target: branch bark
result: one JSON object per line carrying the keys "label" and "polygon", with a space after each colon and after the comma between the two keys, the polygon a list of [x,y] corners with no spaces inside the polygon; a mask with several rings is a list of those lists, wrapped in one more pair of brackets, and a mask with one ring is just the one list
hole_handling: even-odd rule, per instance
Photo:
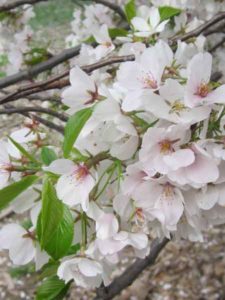
{"label": "branch bark", "polygon": [[7,104],[4,109],[0,109],[0,115],[3,114],[7,114],[9,115],[17,113],[21,113],[36,112],[47,114],[55,117],[61,120],[62,121],[66,122],[68,119],[69,118],[65,115],[56,111],[47,108],[39,107],[41,106],[29,107],[7,107]]}
{"label": "branch bark", "polygon": [[[26,112],[18,112],[18,114],[22,115],[31,119],[37,120],[39,122],[47,127],[56,131],[62,134],[64,134],[64,127],[59,125],[57,125],[50,121],[42,118],[36,115],[37,114],[33,114]],[[11,105],[7,105],[7,107],[12,109],[15,108],[15,107]]]}
{"label": "branch bark", "polygon": [[101,4],[111,9],[117,13],[119,15],[120,15],[121,18],[127,21],[126,16],[123,10],[120,6],[113,3],[109,2],[105,0],[91,0],[94,2],[98,4]]}
{"label": "branch bark", "polygon": [[209,20],[197,28],[185,34],[172,37],[170,40],[171,45],[172,44],[177,41],[179,40],[184,41],[188,40],[190,38],[199,36],[202,33],[211,27],[224,19],[225,19],[225,12],[221,12],[217,14]]}
{"label": "branch bark", "polygon": [[24,80],[30,80],[35,76],[43,72],[53,68],[67,60],[68,60],[79,54],[81,46],[80,45],[63,51],[59,54],[54,56],[48,60],[38,64],[31,68],[17,73],[6,77],[0,80],[0,88],[4,88],[17,83]]}
{"label": "branch bark", "polygon": [[[69,74],[69,71],[65,71],[59,75],[53,77],[45,81],[35,83],[18,88],[15,92],[9,94],[0,99],[0,104],[4,104],[29,95],[40,92],[46,90],[62,88],[68,85],[69,85],[69,78],[61,80]],[[128,61],[132,61],[136,58],[135,57],[134,55],[130,55],[126,56],[117,56],[104,59],[96,63],[89,65],[81,67],[85,72],[90,73],[97,69],[117,63],[120,63]]]}
{"label": "branch bark", "polygon": [[134,281],[142,272],[144,270],[148,267],[154,264],[158,256],[163,248],[165,247],[169,240],[165,238],[161,241],[160,243],[158,239],[157,239],[152,242],[152,245],[150,253],[146,258],[142,259],[138,259],[129,267],[118,277],[114,279],[112,283],[107,287],[99,288],[97,290],[97,294],[94,300],[108,300],[112,299],[117,295],[123,290],[134,282]]}
{"label": "branch bark", "polygon": [[12,9],[14,9],[18,7],[26,4],[30,4],[33,5],[39,2],[45,2],[49,0],[15,0],[13,1],[7,1],[5,4],[1,5],[0,6],[0,12],[3,12],[8,11]]}

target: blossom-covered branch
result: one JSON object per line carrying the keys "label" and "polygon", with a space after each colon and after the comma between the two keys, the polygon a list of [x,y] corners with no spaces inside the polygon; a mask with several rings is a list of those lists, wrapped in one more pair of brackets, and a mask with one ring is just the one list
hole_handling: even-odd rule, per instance
{"label": "blossom-covered branch", "polygon": [[[68,85],[69,85],[69,79],[61,80],[62,78],[67,76],[69,73],[69,71],[65,71],[59,75],[53,77],[45,81],[33,83],[29,85],[23,86],[18,88],[16,91],[9,94],[0,99],[0,104],[4,104],[17,99],[36,93],[46,90],[55,89],[60,89]],[[90,73],[100,68],[114,64],[128,61],[132,61],[135,59],[134,55],[128,55],[126,56],[118,56],[107,58],[93,64],[81,67],[85,72]]]}

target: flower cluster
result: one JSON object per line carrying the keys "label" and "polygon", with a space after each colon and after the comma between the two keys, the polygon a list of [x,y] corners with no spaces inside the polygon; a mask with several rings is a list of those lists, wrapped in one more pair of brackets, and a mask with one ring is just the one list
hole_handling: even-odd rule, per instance
{"label": "flower cluster", "polygon": [[[37,269],[48,266],[52,258],[57,262],[57,276],[68,284],[73,279],[76,284],[86,288],[98,287],[103,283],[108,285],[124,251],[129,248],[135,257],[144,258],[150,252],[150,242],[154,237],[195,241],[203,241],[203,231],[212,225],[225,223],[225,201],[223,197],[225,189],[224,169],[225,165],[225,85],[220,82],[215,82],[213,76],[212,55],[205,47],[205,38],[201,36],[187,43],[179,39],[174,46],[170,37],[183,31],[188,32],[202,22],[192,14],[189,21],[186,12],[173,8],[174,15],[162,18],[159,5],[173,5],[180,8],[184,2],[190,4],[190,10],[197,6],[196,1],[153,1],[155,6],[139,6],[134,17],[128,18],[130,29],[117,32],[116,37],[111,34],[110,28],[118,25],[119,21],[110,10],[102,5],[90,5],[74,13],[73,32],[66,40],[74,45],[88,37],[90,26],[93,44],[82,43],[80,55],[72,61],[69,77],[70,84],[62,91],[59,109],[69,117],[63,140],[48,142],[48,132],[34,119],[25,122],[25,126],[14,130],[8,138],[2,138],[0,142],[0,203],[6,193],[10,194],[1,207],[9,203],[16,213],[30,212],[30,225],[8,224],[0,230],[0,249],[9,249],[9,255],[14,264],[21,265],[35,260]],[[124,57],[123,63],[111,66],[105,64],[103,68],[90,72],[83,67],[110,58]],[[14,36],[23,44],[24,39],[22,34]],[[214,9],[223,4],[215,2]]]}

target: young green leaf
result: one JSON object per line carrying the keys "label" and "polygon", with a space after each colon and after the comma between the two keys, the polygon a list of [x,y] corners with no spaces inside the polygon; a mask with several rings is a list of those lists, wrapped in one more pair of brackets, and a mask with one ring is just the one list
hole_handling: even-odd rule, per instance
{"label": "young green leaf", "polygon": [[122,28],[109,28],[109,34],[112,39],[118,37],[122,37],[127,36],[128,33],[127,30],[126,30]]}
{"label": "young green leaf", "polygon": [[42,200],[41,221],[41,245],[44,250],[46,245],[49,241],[49,240],[57,229],[57,227],[62,219],[63,218],[63,214],[64,208],[63,203],[57,198],[56,194],[55,189],[49,178],[47,178],[44,182],[43,186],[42,195]]}
{"label": "young green leaf", "polygon": [[44,164],[48,166],[48,164],[49,166],[51,162],[57,159],[57,156],[53,149],[47,147],[43,147],[41,151],[41,156],[42,160],[44,163]]}
{"label": "young green leaf", "polygon": [[56,260],[66,255],[71,246],[73,240],[74,230],[74,225],[73,218],[69,209],[65,204],[64,207],[63,217],[56,230],[49,240],[49,241],[46,246],[46,251]]}
{"label": "young green leaf", "polygon": [[180,14],[183,11],[180,9],[169,6],[162,6],[160,7],[159,8],[160,20],[161,22],[171,18]]}
{"label": "young green leaf", "polygon": [[38,287],[37,291],[36,300],[54,300],[59,299],[57,300],[63,299],[67,292],[69,287],[69,284],[65,284],[65,282],[61,280],[56,276],[52,276],[43,281],[42,285]]}
{"label": "young green leaf", "polygon": [[36,160],[34,156],[33,156],[29,153],[27,151],[21,144],[17,143],[14,139],[9,136],[8,137],[9,139],[13,144],[20,152],[23,155],[29,159],[30,161],[40,165],[40,163]]}
{"label": "young green leaf", "polygon": [[56,260],[62,257],[67,253],[71,246],[73,238],[74,230],[74,225],[73,218],[70,211],[68,207],[59,200],[56,195],[55,189],[49,178],[47,178],[44,183],[42,194],[42,209],[38,219],[37,229],[37,233],[42,249],[43,249]]}
{"label": "young green leaf", "polygon": [[136,15],[136,9],[135,0],[129,0],[127,4],[125,6],[125,12],[127,19],[128,22],[130,23],[130,22]]}
{"label": "young green leaf", "polygon": [[63,146],[64,157],[68,157],[72,149],[74,144],[80,133],[85,124],[91,116],[92,114],[92,108],[90,107],[81,110],[77,112],[72,116],[69,119],[66,125],[65,130],[65,136]]}
{"label": "young green leaf", "polygon": [[2,210],[4,208],[13,200],[23,192],[35,182],[38,178],[39,177],[35,175],[31,175],[23,178],[21,180],[14,183],[0,190],[0,210]]}

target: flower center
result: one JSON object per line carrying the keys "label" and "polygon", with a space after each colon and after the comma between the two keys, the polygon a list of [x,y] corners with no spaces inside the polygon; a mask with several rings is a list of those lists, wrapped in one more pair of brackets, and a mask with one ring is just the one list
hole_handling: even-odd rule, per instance
{"label": "flower center", "polygon": [[97,99],[98,101],[99,96],[98,89],[97,85],[95,85],[95,91],[88,90],[87,92],[90,96],[90,100],[87,101],[83,104],[88,105],[94,103]]}
{"label": "flower center", "polygon": [[174,190],[172,185],[168,183],[166,183],[163,188],[162,199],[162,200],[171,201],[174,199]]}
{"label": "flower center", "polygon": [[104,42],[102,45],[108,48],[110,48],[112,45],[112,43],[110,42]]}
{"label": "flower center", "polygon": [[157,86],[157,82],[151,73],[152,72],[146,72],[148,73],[144,73],[141,77],[140,80],[144,86],[144,88],[157,89],[158,85]]}
{"label": "flower center", "polygon": [[172,142],[168,140],[163,140],[165,141],[161,141],[159,144],[160,148],[160,153],[164,154],[168,154],[172,152],[173,151]]}
{"label": "flower center", "polygon": [[74,171],[74,175],[77,181],[81,181],[85,179],[84,178],[89,174],[89,172],[88,168],[84,165],[79,165],[77,169]]}
{"label": "flower center", "polygon": [[6,173],[10,172],[12,168],[11,164],[4,163],[0,163],[0,173]]}
{"label": "flower center", "polygon": [[182,111],[186,109],[185,105],[181,102],[182,101],[177,100],[175,101],[174,101],[171,107],[170,113],[177,112],[177,113]]}
{"label": "flower center", "polygon": [[198,86],[196,94],[197,95],[203,98],[207,96],[209,94],[210,90],[210,89],[209,85],[205,83],[202,83]]}

